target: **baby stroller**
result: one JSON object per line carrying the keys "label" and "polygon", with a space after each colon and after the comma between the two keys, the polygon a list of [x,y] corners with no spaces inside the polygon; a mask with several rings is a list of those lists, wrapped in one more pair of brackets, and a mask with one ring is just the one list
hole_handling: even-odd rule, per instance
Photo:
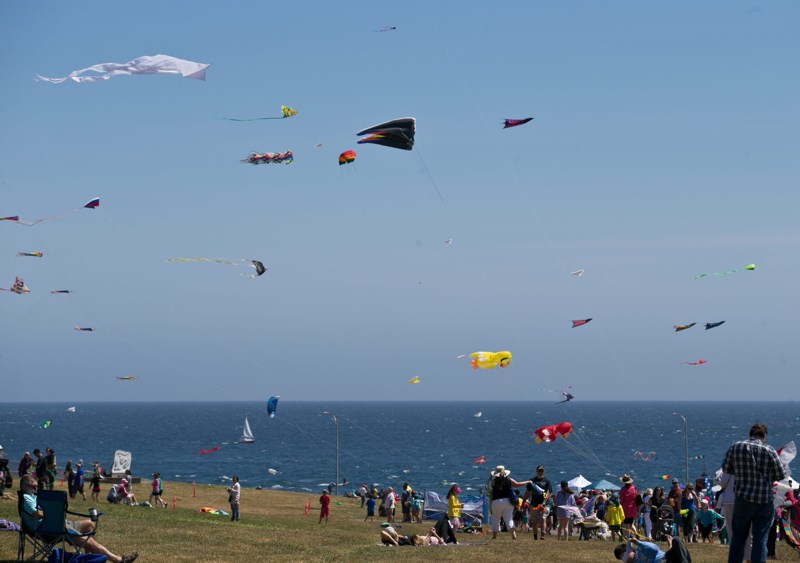
{"label": "baby stroller", "polygon": [[653,539],[657,541],[666,541],[667,536],[672,536],[674,527],[674,509],[670,506],[665,504],[657,508],[656,513],[657,518],[652,531]]}

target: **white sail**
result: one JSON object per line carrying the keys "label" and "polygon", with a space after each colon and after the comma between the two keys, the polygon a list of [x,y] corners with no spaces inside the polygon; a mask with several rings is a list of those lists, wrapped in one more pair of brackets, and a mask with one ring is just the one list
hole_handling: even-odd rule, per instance
{"label": "white sail", "polygon": [[243,431],[241,438],[239,439],[239,443],[253,443],[255,440],[248,421],[247,417],[245,416]]}

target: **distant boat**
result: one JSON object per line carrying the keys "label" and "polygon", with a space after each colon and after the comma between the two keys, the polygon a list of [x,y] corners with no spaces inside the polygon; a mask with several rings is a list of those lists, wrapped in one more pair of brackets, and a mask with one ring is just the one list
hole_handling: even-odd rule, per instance
{"label": "distant boat", "polygon": [[76,407],[74,406],[72,406],[67,409],[68,412],[76,412]]}
{"label": "distant boat", "polygon": [[247,416],[245,416],[243,431],[243,433],[238,442],[241,443],[254,443],[255,440],[248,421]]}

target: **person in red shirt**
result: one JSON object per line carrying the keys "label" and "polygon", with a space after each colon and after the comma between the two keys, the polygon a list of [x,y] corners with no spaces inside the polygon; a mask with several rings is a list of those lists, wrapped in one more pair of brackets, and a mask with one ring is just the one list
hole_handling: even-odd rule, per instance
{"label": "person in red shirt", "polygon": [[319,498],[320,508],[320,518],[318,523],[322,523],[323,517],[327,525],[330,509],[330,502],[331,500],[327,490],[323,490],[322,496]]}

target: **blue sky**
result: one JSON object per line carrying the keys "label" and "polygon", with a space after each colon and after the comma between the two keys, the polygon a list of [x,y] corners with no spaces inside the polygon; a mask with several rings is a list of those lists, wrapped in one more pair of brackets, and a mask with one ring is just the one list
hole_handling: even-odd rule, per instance
{"label": "blue sky", "polygon": [[[277,3],[147,2],[128,3],[0,3],[0,215],[31,219],[74,208],[99,195],[102,207],[30,227],[0,222],[0,283],[7,288],[19,274],[33,291],[28,295],[0,294],[3,319],[0,346],[4,400],[256,400],[280,393],[284,400],[553,399],[568,384],[578,399],[778,399],[797,373],[798,173],[800,6],[791,2],[502,2],[300,2],[282,10]],[[33,75],[64,76],[74,69],[159,53],[211,64],[205,83],[173,76],[122,76],[97,84],[35,82]],[[357,130],[404,115],[418,119],[415,152],[357,144]],[[247,269],[204,263],[174,264],[165,259],[192,256],[260,259],[270,270],[256,281],[239,275]],[[461,355],[480,350],[511,350],[515,359],[506,370],[473,371]],[[252,166],[239,163],[250,151],[294,151],[289,166]],[[217,118],[275,116],[283,103],[300,111],[293,119],[236,123]],[[752,264],[756,271],[695,281],[694,275]],[[337,154],[351,148],[359,153],[353,166],[338,167]],[[520,128],[502,130],[502,118],[536,117]],[[18,251],[43,251],[44,258],[17,258]],[[572,330],[570,320],[590,317],[593,322]],[[698,326],[676,334],[671,326],[692,322]],[[708,332],[701,324],[722,320],[727,324]],[[92,326],[94,333],[76,332],[73,325]],[[71,295],[50,295],[52,289],[72,289]]]}

